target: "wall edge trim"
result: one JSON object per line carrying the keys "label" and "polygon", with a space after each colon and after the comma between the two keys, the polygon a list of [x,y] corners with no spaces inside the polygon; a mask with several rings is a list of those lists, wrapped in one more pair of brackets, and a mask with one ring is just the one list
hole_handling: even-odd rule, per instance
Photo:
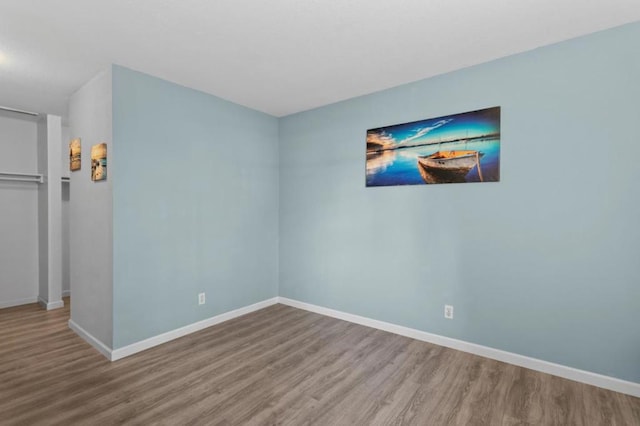
{"label": "wall edge trim", "polygon": [[422,341],[454,349],[529,369],[586,384],[633,396],[640,397],[640,383],[632,382],[538,359],[481,345],[439,335],[407,327],[365,317],[283,297],[279,297],[278,302],[285,305],[358,324],[389,332]]}
{"label": "wall edge trim", "polygon": [[18,306],[29,304],[38,303],[39,301],[38,297],[28,297],[30,298],[25,298],[6,301],[0,301],[0,309],[8,308]]}
{"label": "wall edge trim", "polygon": [[73,331],[80,337],[88,343],[104,356],[111,361],[112,357],[112,350],[106,345],[72,320],[71,318],[68,322],[69,328]]}
{"label": "wall edge trim", "polygon": [[65,307],[64,306],[64,301],[62,300],[52,302],[48,302],[42,298],[38,297],[37,301],[44,309],[49,310],[57,309]]}
{"label": "wall edge trim", "polygon": [[145,339],[111,351],[110,360],[115,361],[182,337],[221,323],[247,314],[276,304],[278,303],[278,297],[274,297],[269,299],[217,315],[164,333]]}

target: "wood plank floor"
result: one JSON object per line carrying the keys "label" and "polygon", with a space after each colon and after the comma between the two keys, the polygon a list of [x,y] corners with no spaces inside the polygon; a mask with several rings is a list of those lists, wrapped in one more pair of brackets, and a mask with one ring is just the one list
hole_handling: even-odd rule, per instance
{"label": "wood plank floor", "polygon": [[113,363],[103,357],[68,328],[69,302],[64,309],[47,312],[35,305],[0,310],[0,425],[109,425],[113,424],[210,425],[501,425],[640,425],[640,399],[582,384],[281,305],[269,307]]}

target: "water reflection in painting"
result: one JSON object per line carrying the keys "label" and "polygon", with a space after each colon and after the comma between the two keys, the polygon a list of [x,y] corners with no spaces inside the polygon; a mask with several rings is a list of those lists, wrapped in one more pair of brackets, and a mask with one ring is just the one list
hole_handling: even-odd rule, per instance
{"label": "water reflection in painting", "polygon": [[500,173],[500,106],[486,109],[368,130],[367,137],[366,186],[374,186],[477,182],[492,182],[499,181]]}

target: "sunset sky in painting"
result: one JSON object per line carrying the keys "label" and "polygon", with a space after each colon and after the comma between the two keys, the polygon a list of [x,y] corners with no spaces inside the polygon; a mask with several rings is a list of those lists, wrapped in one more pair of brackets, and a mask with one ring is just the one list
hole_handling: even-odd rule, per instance
{"label": "sunset sky in painting", "polygon": [[436,142],[466,137],[473,137],[498,133],[500,128],[500,109],[496,107],[482,110],[401,124],[367,130],[367,142],[378,144],[387,148],[424,143]]}

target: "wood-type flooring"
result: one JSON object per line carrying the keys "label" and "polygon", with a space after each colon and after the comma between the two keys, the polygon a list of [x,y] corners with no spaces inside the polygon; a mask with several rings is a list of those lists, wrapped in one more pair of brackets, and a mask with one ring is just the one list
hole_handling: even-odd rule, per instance
{"label": "wood-type flooring", "polygon": [[286,425],[640,425],[640,399],[328,317],[282,305],[274,305],[112,363],[107,360],[68,328],[69,302],[67,298],[65,308],[47,312],[35,304],[0,310],[0,425]]}

